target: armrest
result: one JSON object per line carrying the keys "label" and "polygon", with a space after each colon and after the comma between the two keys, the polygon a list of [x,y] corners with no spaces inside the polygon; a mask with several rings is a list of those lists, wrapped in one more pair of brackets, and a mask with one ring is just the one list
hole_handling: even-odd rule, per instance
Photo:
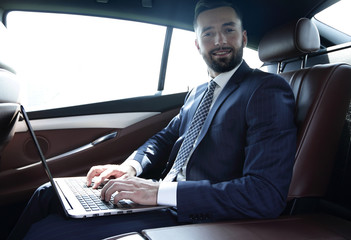
{"label": "armrest", "polygon": [[99,138],[95,140],[90,143],[75,149],[51,158],[46,160],[49,162],[57,159],[66,157],[77,153],[91,148],[99,144],[114,138],[117,136],[117,132],[113,132],[111,133],[106,135]]}
{"label": "armrest", "polygon": [[142,232],[147,239],[154,240],[176,240],[199,239],[203,240],[224,239],[258,239],[276,240],[317,239],[347,239],[351,238],[351,222],[328,215],[317,215],[311,215],[282,217],[277,219],[265,220],[250,220],[230,222],[198,224],[170,227],[144,230]]}
{"label": "armrest", "polygon": [[131,233],[130,233],[114,236],[108,238],[102,239],[105,240],[145,240],[139,233],[133,232]]}

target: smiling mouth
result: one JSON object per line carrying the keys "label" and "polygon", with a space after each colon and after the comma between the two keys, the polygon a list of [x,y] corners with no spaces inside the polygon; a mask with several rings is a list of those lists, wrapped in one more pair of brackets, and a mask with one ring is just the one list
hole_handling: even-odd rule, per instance
{"label": "smiling mouth", "polygon": [[211,54],[218,57],[221,57],[229,55],[232,51],[232,49],[230,48],[226,48],[222,49],[218,49],[211,51]]}

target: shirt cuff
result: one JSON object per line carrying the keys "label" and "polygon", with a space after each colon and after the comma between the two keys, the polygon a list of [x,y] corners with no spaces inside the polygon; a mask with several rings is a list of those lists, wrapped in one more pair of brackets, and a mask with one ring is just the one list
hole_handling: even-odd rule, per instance
{"label": "shirt cuff", "polygon": [[125,164],[132,166],[136,171],[136,176],[139,176],[143,171],[141,164],[137,161],[133,159],[136,154],[136,151],[134,152],[122,163]]}
{"label": "shirt cuff", "polygon": [[159,189],[158,188],[157,203],[159,205],[165,205],[175,207],[177,206],[177,187],[178,183],[176,182],[160,182]]}

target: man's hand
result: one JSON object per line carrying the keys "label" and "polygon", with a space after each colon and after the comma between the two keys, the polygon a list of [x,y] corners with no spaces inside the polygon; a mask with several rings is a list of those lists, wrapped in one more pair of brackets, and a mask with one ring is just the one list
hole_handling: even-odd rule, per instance
{"label": "man's hand", "polygon": [[114,197],[114,203],[119,203],[117,202],[123,199],[129,199],[136,203],[144,205],[157,205],[157,197],[159,185],[159,182],[155,182],[136,177],[132,177],[128,178],[111,179],[103,188],[101,192],[101,199],[107,201],[111,199],[112,194],[117,193]]}
{"label": "man's hand", "polygon": [[136,176],[136,172],[134,168],[132,166],[123,164],[121,165],[105,165],[95,166],[90,169],[87,175],[87,186],[91,186],[92,180],[95,176],[95,181],[93,187],[94,188],[96,188],[106,180],[112,177],[116,178],[125,177],[131,177]]}

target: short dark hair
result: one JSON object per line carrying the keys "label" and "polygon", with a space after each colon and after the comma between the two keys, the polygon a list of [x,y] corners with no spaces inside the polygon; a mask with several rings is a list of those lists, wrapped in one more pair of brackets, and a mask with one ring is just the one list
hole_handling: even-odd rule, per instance
{"label": "short dark hair", "polygon": [[233,8],[241,22],[243,27],[243,17],[241,13],[237,7],[232,3],[234,2],[223,0],[199,0],[196,5],[195,8],[194,18],[193,25],[195,30],[196,30],[197,24],[197,19],[200,14],[205,11],[221,7],[229,7]]}

